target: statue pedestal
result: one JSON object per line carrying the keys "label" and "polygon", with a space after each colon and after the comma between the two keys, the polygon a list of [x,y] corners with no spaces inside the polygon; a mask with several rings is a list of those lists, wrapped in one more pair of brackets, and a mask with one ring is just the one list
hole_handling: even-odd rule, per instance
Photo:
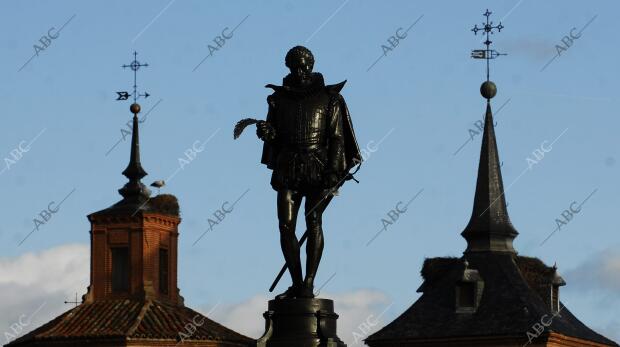
{"label": "statue pedestal", "polygon": [[316,298],[312,299],[279,299],[269,300],[268,309],[263,315],[266,321],[266,330],[263,336],[257,340],[257,347],[346,347],[343,341],[338,338],[336,328],[336,323],[338,316],[334,311],[332,300]]}

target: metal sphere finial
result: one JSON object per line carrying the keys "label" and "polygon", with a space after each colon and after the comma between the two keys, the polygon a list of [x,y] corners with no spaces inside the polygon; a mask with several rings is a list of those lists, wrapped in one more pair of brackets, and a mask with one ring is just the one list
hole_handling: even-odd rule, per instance
{"label": "metal sphere finial", "polygon": [[130,107],[130,111],[134,114],[138,114],[140,112],[141,108],[139,104],[137,103],[132,103]]}
{"label": "metal sphere finial", "polygon": [[487,81],[483,82],[480,88],[480,91],[483,97],[489,100],[494,97],[497,93],[497,88],[495,84],[491,81],[487,80]]}

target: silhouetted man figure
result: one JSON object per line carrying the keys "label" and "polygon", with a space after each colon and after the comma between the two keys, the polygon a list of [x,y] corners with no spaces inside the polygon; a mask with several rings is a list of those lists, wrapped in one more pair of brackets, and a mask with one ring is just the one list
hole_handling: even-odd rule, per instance
{"label": "silhouetted man figure", "polygon": [[[293,284],[286,292],[277,297],[281,299],[297,297],[313,298],[314,281],[321,258],[324,244],[322,225],[322,215],[335,191],[347,177],[350,169],[362,160],[360,154],[345,101],[339,93],[346,81],[333,85],[326,86],[321,73],[313,73],[314,57],[306,47],[296,46],[287,53],[285,61],[290,73],[283,80],[283,86],[266,85],[275,91],[267,99],[269,107],[266,122],[257,123],[257,136],[265,142],[261,162],[273,170],[271,184],[277,192],[277,211],[279,222],[281,246]],[[305,196],[305,216],[308,236],[306,249],[307,255],[305,280],[302,276],[299,242],[295,233],[296,222],[301,202]]]}

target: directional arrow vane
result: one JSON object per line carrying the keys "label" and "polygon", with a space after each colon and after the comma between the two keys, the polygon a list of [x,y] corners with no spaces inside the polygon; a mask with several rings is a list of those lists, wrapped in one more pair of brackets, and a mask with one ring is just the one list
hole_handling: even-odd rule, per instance
{"label": "directional arrow vane", "polygon": [[137,59],[137,52],[134,51],[133,56],[134,54],[134,60],[129,64],[125,64],[121,66],[124,68],[129,68],[133,71],[134,79],[133,88],[133,92],[129,93],[125,91],[117,92],[118,96],[116,100],[128,100],[131,95],[133,98],[134,103],[141,97],[147,98],[151,95],[147,92],[139,93],[137,89],[137,72],[140,68],[149,66],[148,63],[140,63]]}

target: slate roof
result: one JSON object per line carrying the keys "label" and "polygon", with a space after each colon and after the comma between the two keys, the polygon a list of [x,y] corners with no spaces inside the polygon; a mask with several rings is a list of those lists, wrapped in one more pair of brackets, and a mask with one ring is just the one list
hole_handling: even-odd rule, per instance
{"label": "slate roof", "polygon": [[[102,300],[91,303],[84,303],[64,313],[51,321],[10,343],[5,346],[25,346],[32,342],[59,341],[92,341],[116,339],[124,340],[135,339],[146,339],[171,340],[175,345],[181,338],[179,332],[192,336],[184,338],[187,346],[191,340],[210,341],[218,342],[223,346],[249,346],[254,340],[231,330],[213,321],[190,308],[180,305],[174,305],[154,300],[145,301],[126,299],[115,299],[113,300]],[[197,330],[190,334],[184,326],[193,321],[202,325],[195,324]]]}
{"label": "slate roof", "polygon": [[[424,293],[413,305],[391,323],[367,338],[366,343],[371,346],[376,342],[395,340],[455,337],[498,336],[522,336],[526,338],[527,331],[533,331],[533,325],[547,315],[546,321],[554,314],[536,290],[532,288],[541,278],[551,279],[550,275],[552,268],[545,265],[538,259],[518,256],[507,253],[487,253],[485,254],[471,254],[464,256],[469,263],[469,268],[478,270],[484,282],[484,288],[480,305],[475,313],[455,313],[455,285],[464,271],[463,259],[453,258],[432,258],[425,261],[422,271],[425,280],[419,290]],[[559,315],[555,316],[547,330],[569,336],[614,346],[618,344],[593,331],[576,318],[567,308],[560,304],[561,310]]]}

